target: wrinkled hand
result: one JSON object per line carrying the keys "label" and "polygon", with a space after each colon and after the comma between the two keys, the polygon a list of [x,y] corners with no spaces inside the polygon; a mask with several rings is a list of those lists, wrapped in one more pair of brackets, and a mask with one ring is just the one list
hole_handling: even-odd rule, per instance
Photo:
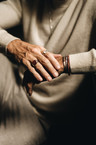
{"label": "wrinkled hand", "polygon": [[[43,56],[43,53],[46,49],[42,47],[37,45],[33,45],[18,39],[15,40],[11,41],[7,46],[8,53],[12,55],[19,63],[23,63],[27,68],[33,75],[38,81],[43,81],[43,79],[44,77],[47,81],[51,81],[53,76],[54,77],[57,77],[59,75],[57,70],[60,69],[60,66],[58,62],[55,58],[54,54],[49,52],[46,53],[46,57],[44,54]],[[32,64],[34,60],[38,60],[38,62],[35,66],[35,69],[32,65]],[[50,76],[52,75],[52,77]]]}
{"label": "wrinkled hand", "polygon": [[[34,76],[33,77],[32,73],[28,72],[30,71],[29,70],[25,71],[24,75],[23,84],[23,85],[27,92],[31,97],[32,93],[32,89],[34,85],[34,84],[39,83],[40,83],[40,82],[36,80]],[[64,70],[63,59],[61,55],[54,55],[56,59],[59,63],[60,65],[60,69],[58,70],[59,76]],[[44,81],[44,80],[43,79],[43,81]]]}

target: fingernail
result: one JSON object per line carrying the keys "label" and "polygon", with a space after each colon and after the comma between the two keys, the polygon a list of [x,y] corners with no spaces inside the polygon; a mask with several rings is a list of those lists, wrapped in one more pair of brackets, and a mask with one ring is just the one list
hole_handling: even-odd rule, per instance
{"label": "fingernail", "polygon": [[39,77],[39,81],[43,81],[43,78]]}
{"label": "fingernail", "polygon": [[53,79],[50,77],[48,77],[47,80],[50,81]]}
{"label": "fingernail", "polygon": [[54,77],[58,77],[59,73],[58,75],[58,72],[55,72],[54,75]]}
{"label": "fingernail", "polygon": [[60,69],[60,65],[57,65],[57,69]]}

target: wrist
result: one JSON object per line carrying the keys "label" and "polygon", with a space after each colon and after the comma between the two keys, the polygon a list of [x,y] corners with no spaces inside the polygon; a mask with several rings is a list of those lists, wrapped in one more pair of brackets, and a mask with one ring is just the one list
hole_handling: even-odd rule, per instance
{"label": "wrist", "polygon": [[5,47],[5,54],[8,55],[12,54],[13,52],[13,47],[11,47],[15,44],[13,43],[17,41],[22,41],[18,38],[14,38],[16,39],[10,41]]}

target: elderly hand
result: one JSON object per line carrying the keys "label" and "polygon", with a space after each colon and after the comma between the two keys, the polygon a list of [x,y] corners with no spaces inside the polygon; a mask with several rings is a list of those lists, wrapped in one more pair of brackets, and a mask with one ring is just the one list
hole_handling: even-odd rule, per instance
{"label": "elderly hand", "polygon": [[53,77],[57,77],[59,75],[57,70],[61,69],[60,68],[60,66],[57,60],[55,59],[54,54],[53,54],[49,52],[48,51],[45,55],[44,53],[46,50],[46,49],[42,47],[37,45],[33,45],[18,39],[11,41],[7,46],[8,53],[12,55],[19,63],[23,63],[34,76],[38,81],[42,81],[44,77],[47,81],[51,81],[52,79],[51,74]]}
{"label": "elderly hand", "polygon": [[[40,83],[40,82],[36,80],[32,74],[33,73],[28,72],[30,71],[28,69],[26,72],[25,70],[23,81],[23,85],[27,92],[31,97],[32,93],[32,89],[34,84],[36,83]],[[54,56],[59,63],[60,65],[60,69],[58,70],[59,76],[64,70],[63,59],[64,58],[60,55],[55,54]]]}

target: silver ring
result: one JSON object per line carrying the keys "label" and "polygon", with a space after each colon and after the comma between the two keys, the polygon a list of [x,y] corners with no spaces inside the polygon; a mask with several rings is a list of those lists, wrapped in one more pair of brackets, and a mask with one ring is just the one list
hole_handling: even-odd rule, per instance
{"label": "silver ring", "polygon": [[44,56],[47,52],[47,50],[44,50],[42,53]]}

